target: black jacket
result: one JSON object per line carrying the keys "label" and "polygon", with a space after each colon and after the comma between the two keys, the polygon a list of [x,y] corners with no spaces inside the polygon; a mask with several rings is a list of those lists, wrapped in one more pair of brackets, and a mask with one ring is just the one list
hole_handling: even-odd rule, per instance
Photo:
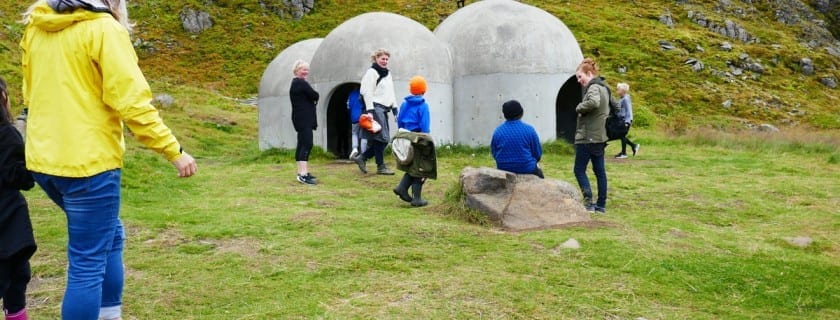
{"label": "black jacket", "polygon": [[292,120],[295,130],[298,132],[305,130],[317,130],[316,105],[320,95],[312,88],[308,82],[302,79],[295,77],[292,81],[289,93],[292,107]]}
{"label": "black jacket", "polygon": [[0,259],[6,259],[18,253],[27,259],[36,249],[27,203],[20,190],[30,190],[34,185],[34,181],[30,172],[25,168],[24,145],[22,137],[12,124],[0,124]]}

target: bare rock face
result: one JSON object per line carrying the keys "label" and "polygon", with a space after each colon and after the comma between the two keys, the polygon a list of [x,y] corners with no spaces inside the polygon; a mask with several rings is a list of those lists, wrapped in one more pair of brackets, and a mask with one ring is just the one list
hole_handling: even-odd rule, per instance
{"label": "bare rock face", "polygon": [[479,168],[467,167],[462,172],[460,176],[461,187],[464,192],[466,206],[486,214],[490,220],[505,229],[516,231],[547,228],[572,223],[590,221],[589,214],[581,203],[581,195],[576,187],[565,181],[554,179],[541,179],[533,175],[519,175],[505,171],[484,167]]}
{"label": "bare rock face", "polygon": [[197,10],[190,8],[186,8],[180,12],[180,17],[183,28],[188,32],[196,34],[201,32],[212,27],[213,23],[209,13],[202,11]]}

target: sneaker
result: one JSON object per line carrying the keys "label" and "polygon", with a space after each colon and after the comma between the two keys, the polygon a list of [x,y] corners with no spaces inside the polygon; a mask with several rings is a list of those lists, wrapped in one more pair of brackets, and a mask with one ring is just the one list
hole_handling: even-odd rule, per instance
{"label": "sneaker", "polygon": [[596,213],[601,214],[605,214],[606,212],[606,211],[605,207],[595,206],[593,206],[595,214]]}
{"label": "sneaker", "polygon": [[376,173],[380,175],[394,175],[395,173],[384,165],[380,165],[382,166],[378,166],[377,171]]}
{"label": "sneaker", "polygon": [[308,176],[310,175],[303,176],[298,174],[296,180],[301,183],[309,185],[315,185],[318,183],[313,179]]}
{"label": "sneaker", "polygon": [[351,160],[355,158],[359,155],[359,153],[358,149],[353,149],[349,156],[349,160],[350,158]]}
{"label": "sneaker", "polygon": [[312,180],[317,180],[317,177],[311,174],[312,173],[307,173],[306,177],[307,177]]}
{"label": "sneaker", "polygon": [[362,155],[357,155],[357,156],[351,159],[352,160],[356,163],[362,173],[367,173],[366,167],[366,163]]}
{"label": "sneaker", "polygon": [[614,158],[619,159],[623,159],[627,158],[627,155],[623,153],[620,153],[614,156],[616,157]]}
{"label": "sneaker", "polygon": [[637,153],[640,148],[640,144],[638,143],[634,145],[632,149],[633,155],[634,156],[636,156]]}
{"label": "sneaker", "polygon": [[594,204],[590,203],[589,203],[584,205],[586,210],[591,213],[591,212],[595,212],[595,210],[596,206]]}

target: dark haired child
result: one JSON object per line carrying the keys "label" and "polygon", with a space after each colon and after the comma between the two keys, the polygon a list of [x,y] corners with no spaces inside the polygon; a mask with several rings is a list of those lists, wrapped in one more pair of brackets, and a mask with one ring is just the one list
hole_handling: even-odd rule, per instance
{"label": "dark haired child", "polygon": [[0,297],[3,301],[3,308],[6,320],[27,320],[27,315],[25,307],[27,286],[31,277],[29,259],[36,250],[36,246],[33,234],[27,203],[20,190],[30,190],[35,184],[32,176],[25,166],[23,138],[13,124],[10,109],[10,100],[5,81],[0,77]]}

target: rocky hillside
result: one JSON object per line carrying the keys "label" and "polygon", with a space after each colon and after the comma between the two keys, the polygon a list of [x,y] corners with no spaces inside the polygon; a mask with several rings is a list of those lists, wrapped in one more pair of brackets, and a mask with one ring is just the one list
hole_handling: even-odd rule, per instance
{"label": "rocky hillside", "polygon": [[[698,125],[722,127],[749,127],[767,123],[780,127],[804,125],[830,129],[840,128],[840,100],[837,87],[840,80],[840,22],[840,0],[723,0],[715,1],[681,0],[672,1],[604,0],[574,1],[552,0],[548,1],[522,1],[553,13],[573,31],[586,56],[596,57],[610,82],[623,81],[630,83],[641,122],[670,129],[681,129]],[[388,11],[408,16],[433,30],[442,19],[458,9],[455,0],[252,0],[131,0],[129,4],[130,15],[137,25],[133,38],[143,69],[153,82],[197,87],[240,98],[254,96],[264,68],[284,48],[300,40],[324,36],[335,27],[353,16],[370,11]],[[29,1],[3,1],[0,5],[0,73],[15,86],[20,80],[18,42],[23,26],[16,22]]]}

